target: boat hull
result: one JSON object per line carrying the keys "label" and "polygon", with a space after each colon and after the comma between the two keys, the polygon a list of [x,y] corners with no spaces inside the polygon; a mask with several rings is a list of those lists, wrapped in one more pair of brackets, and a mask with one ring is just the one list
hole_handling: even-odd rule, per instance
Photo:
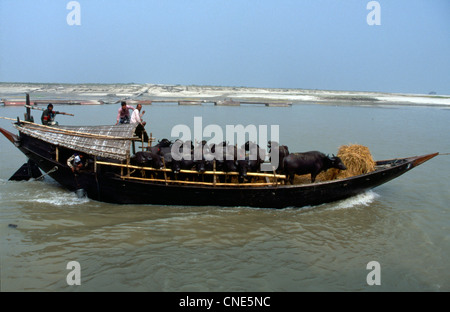
{"label": "boat hull", "polygon": [[146,204],[171,205],[218,206],[243,206],[265,208],[279,208],[312,206],[344,199],[365,192],[389,181],[405,173],[413,168],[412,160],[396,167],[362,176],[339,180],[300,185],[290,185],[255,187],[221,187],[181,185],[152,184],[140,181],[131,181],[113,177],[101,180],[100,194],[100,201],[125,204]]}

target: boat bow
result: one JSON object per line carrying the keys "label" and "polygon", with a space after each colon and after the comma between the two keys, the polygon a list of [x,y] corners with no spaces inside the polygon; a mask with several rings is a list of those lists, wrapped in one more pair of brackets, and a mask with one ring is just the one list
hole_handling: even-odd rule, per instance
{"label": "boat bow", "polygon": [[412,163],[414,167],[418,166],[423,163],[433,158],[438,155],[440,154],[437,152],[438,153],[434,153],[421,156],[417,156],[412,158]]}

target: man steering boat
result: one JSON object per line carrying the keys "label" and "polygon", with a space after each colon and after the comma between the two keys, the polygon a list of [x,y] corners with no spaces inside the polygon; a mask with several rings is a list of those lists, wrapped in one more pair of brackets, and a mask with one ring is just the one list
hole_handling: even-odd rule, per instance
{"label": "man steering boat", "polygon": [[50,102],[48,105],[46,110],[44,110],[41,116],[41,121],[43,125],[57,125],[58,123],[54,120],[57,113],[58,115],[59,113],[59,112],[53,110],[53,106]]}

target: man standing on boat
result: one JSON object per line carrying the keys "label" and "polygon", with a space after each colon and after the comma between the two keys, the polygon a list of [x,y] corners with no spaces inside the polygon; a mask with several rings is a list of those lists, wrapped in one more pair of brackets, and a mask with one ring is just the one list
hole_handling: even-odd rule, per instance
{"label": "man standing on boat", "polygon": [[135,131],[136,135],[141,138],[143,134],[144,138],[143,138],[146,143],[148,140],[148,136],[145,129],[146,122],[142,120],[142,117],[145,112],[143,110],[141,114],[142,105],[138,104],[132,114],[131,119],[131,123],[134,124],[138,124]]}
{"label": "man standing on boat", "polygon": [[130,108],[133,112],[134,110],[135,109],[131,106],[127,105],[125,101],[122,101],[121,104],[121,108],[119,108],[118,112],[116,125],[120,123],[121,124],[129,124],[130,122],[130,114],[129,112]]}
{"label": "man standing on boat", "polygon": [[41,117],[41,121],[43,125],[53,125],[58,124],[54,121],[55,115],[59,113],[58,111],[53,111],[53,105],[50,103],[49,103],[46,110],[44,110]]}

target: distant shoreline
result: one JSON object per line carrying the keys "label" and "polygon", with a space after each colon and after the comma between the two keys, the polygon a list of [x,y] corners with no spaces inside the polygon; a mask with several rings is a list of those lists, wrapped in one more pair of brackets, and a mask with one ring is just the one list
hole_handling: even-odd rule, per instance
{"label": "distant shoreline", "polygon": [[237,103],[261,103],[270,106],[280,106],[300,104],[348,105],[369,106],[400,105],[450,107],[450,95],[436,95],[389,93],[375,92],[296,89],[241,87],[163,85],[159,84],[97,84],[93,83],[81,84],[51,83],[10,83],[2,82],[0,86],[0,100],[24,100],[26,92],[30,94],[31,100],[50,100],[54,99],[96,101],[106,104],[116,103],[122,100],[135,101],[176,102],[188,104],[198,104],[212,102],[233,105]]}

